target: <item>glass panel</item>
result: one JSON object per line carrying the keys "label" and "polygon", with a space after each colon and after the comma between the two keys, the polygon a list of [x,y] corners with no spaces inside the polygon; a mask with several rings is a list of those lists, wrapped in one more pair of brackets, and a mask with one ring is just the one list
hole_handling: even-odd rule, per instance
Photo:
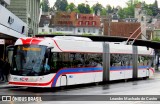
{"label": "glass panel", "polygon": [[88,67],[100,67],[104,66],[102,64],[102,54],[98,54],[82,53],[53,53],[52,55],[51,64],[51,68],[52,72],[56,72],[61,69],[64,68],[73,68]]}
{"label": "glass panel", "polygon": [[24,75],[31,76],[38,75],[42,74],[44,70],[45,58],[44,58],[46,50],[46,46],[32,45],[22,45],[24,46],[20,45],[22,46],[16,46],[16,48],[13,55],[13,69],[11,70],[11,74],[19,75],[26,76]]}

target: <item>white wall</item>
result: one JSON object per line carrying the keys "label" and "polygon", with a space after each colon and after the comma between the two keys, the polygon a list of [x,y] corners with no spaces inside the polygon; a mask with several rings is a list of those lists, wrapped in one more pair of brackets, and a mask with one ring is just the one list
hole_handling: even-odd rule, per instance
{"label": "white wall", "polygon": [[[0,31],[0,33],[6,34],[11,36],[18,37],[24,37],[26,35],[27,29],[27,24],[25,23],[20,19],[12,13],[7,9],[1,5],[0,6],[0,28],[1,26]],[[22,33],[22,29],[24,25],[25,29],[25,30],[23,34]],[[10,23],[9,21],[8,23],[10,17],[11,19]]]}
{"label": "white wall", "polygon": [[[52,28],[48,27],[48,25],[47,25],[43,27],[39,27],[38,32],[39,34],[48,33],[48,34],[57,33],[59,33],[68,34],[73,35],[71,34],[76,35],[88,34],[99,35],[99,32],[100,28],[92,27],[75,27],[77,28],[74,27],[69,27],[68,29],[70,28],[71,30],[64,31],[66,30],[63,29],[65,28],[61,26]],[[52,31],[51,33],[49,29],[52,29]],[[43,29],[46,31],[42,32],[42,30]],[[80,29],[80,32],[78,32],[78,29]],[[57,29],[58,28],[60,29]]]}
{"label": "white wall", "polygon": [[55,31],[55,32],[59,32],[65,34],[74,34],[74,27],[69,27],[57,26],[58,27],[54,27]]}
{"label": "white wall", "polygon": [[[81,35],[82,34],[88,34],[99,35],[99,32],[100,28],[92,27],[76,27],[75,30],[75,34]],[[80,30],[80,32],[77,31]]]}
{"label": "white wall", "polygon": [[[38,33],[40,34],[41,33],[46,33],[50,34],[54,32],[53,28],[48,27],[48,24],[43,27],[39,27],[38,29]],[[50,29],[52,29],[52,32],[50,32]],[[44,31],[45,32],[42,32],[42,28]]]}

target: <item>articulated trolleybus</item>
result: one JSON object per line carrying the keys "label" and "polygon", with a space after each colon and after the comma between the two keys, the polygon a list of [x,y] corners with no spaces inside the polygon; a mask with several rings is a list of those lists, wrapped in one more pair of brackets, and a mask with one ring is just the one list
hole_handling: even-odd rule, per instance
{"label": "articulated trolleybus", "polygon": [[154,68],[152,68],[153,64],[153,49],[145,47],[128,45],[110,42],[94,42],[89,38],[69,36],[57,36],[53,38],[34,38],[30,37],[18,39],[13,47],[12,68],[10,72],[9,84],[17,86],[38,87],[56,87],[72,85],[91,83],[95,83],[99,82],[126,79],[151,77],[154,73]]}

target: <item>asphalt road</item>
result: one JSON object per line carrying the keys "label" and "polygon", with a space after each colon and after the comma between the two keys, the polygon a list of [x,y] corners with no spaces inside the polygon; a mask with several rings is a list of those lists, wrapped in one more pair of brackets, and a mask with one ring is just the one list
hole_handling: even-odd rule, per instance
{"label": "asphalt road", "polygon": [[[155,73],[155,76],[151,78],[146,80],[144,79],[142,79],[134,81],[129,81],[125,82],[124,80],[120,81],[116,81],[108,83],[96,85],[95,84],[81,85],[80,87],[78,86],[71,86],[64,89],[63,90],[59,88],[53,89],[32,89],[23,87],[17,88],[7,88],[0,89],[0,95],[4,95],[21,96],[23,97],[27,95],[29,96],[42,97],[42,103],[41,101],[29,102],[16,102],[12,101],[6,102],[0,102],[0,104],[22,104],[20,103],[29,104],[33,104],[37,103],[42,104],[80,104],[84,103],[82,104],[160,104],[160,101],[109,101],[104,99],[105,96],[107,100],[108,95],[109,96],[116,95],[120,96],[122,95],[126,96],[131,95],[136,95],[136,96],[140,95],[144,96],[145,95],[160,95],[160,73]],[[50,100],[48,101],[44,101],[43,98],[48,99]],[[101,100],[102,97],[102,102]]]}

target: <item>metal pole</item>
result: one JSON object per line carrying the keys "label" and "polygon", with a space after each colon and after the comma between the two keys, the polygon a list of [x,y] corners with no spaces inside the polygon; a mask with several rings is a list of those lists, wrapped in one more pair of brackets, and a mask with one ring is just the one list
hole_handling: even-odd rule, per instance
{"label": "metal pole", "polygon": [[110,57],[109,48],[109,44],[104,42],[103,45],[103,82],[109,81],[110,79]]}
{"label": "metal pole", "polygon": [[133,61],[133,78],[136,79],[138,78],[138,64],[137,66],[138,60],[138,50],[137,46],[133,46],[132,49],[133,49],[133,53],[132,57]]}

